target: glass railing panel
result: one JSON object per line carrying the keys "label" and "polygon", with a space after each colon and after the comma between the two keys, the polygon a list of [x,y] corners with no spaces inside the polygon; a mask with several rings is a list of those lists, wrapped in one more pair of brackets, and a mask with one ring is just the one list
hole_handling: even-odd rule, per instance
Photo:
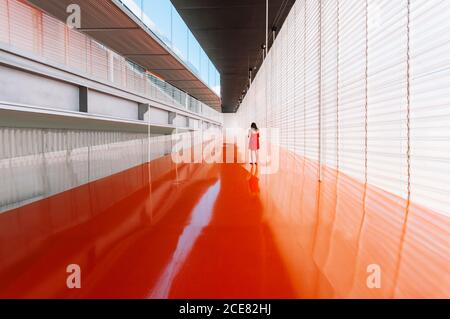
{"label": "glass railing panel", "polygon": [[199,43],[170,1],[171,0],[120,0],[128,10],[141,20],[146,27],[151,31],[165,44],[185,63],[192,72],[196,75],[220,97],[220,74]]}

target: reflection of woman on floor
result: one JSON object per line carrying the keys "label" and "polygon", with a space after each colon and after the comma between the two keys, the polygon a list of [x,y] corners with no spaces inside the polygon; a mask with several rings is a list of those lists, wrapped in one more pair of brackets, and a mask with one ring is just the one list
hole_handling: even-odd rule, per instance
{"label": "reflection of woman on floor", "polygon": [[257,164],[258,162],[258,151],[260,147],[259,142],[259,130],[256,124],[252,123],[250,129],[248,133],[249,143],[249,147],[251,160],[250,163],[253,164]]}
{"label": "reflection of woman on floor", "polygon": [[253,165],[251,168],[250,174],[251,174],[249,179],[248,181],[249,185],[250,193],[254,194],[258,194],[259,192],[259,170],[257,165]]}

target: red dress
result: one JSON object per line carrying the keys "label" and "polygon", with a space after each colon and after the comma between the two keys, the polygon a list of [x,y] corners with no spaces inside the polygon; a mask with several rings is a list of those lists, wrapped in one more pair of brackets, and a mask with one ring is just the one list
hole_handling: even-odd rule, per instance
{"label": "red dress", "polygon": [[257,131],[251,130],[249,134],[250,134],[249,139],[250,137],[249,144],[249,149],[253,151],[259,150],[260,146],[259,139],[259,132]]}

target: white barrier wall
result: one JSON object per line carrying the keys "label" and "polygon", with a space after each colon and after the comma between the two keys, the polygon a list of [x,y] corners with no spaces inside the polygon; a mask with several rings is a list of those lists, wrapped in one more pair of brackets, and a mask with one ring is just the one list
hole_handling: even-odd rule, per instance
{"label": "white barrier wall", "polygon": [[1,147],[0,152],[0,173],[2,180],[0,187],[0,210],[6,210],[35,200],[40,199],[115,173],[142,163],[146,161],[148,153],[144,144],[146,134],[137,134],[106,132],[44,129],[0,128]]}
{"label": "white barrier wall", "polygon": [[[208,143],[213,138],[194,139],[195,133],[199,138],[203,136],[201,131],[180,133],[171,135],[155,135],[143,133],[113,132],[107,131],[24,128],[12,128],[0,127],[0,175],[2,180],[0,184],[0,213],[47,197],[146,163],[150,161],[173,153],[178,140],[182,139],[182,134],[189,136],[190,144],[181,146],[180,152],[190,152],[191,147],[202,154],[202,143]],[[212,129],[208,132],[217,132],[217,129]]]}
{"label": "white barrier wall", "polygon": [[240,127],[249,127],[251,122],[255,122],[261,127],[279,127],[281,134],[280,146],[300,155],[349,175],[364,183],[376,186],[441,213],[450,215],[450,93],[450,19],[450,2],[434,0],[297,0],[260,69],[236,115]]}

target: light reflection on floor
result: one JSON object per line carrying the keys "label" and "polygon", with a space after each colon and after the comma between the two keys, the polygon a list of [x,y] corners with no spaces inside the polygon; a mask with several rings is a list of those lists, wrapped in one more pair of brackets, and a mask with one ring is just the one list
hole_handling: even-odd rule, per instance
{"label": "light reflection on floor", "polygon": [[[356,297],[369,298],[414,297],[450,297],[450,219],[412,204],[407,208],[405,201],[381,190],[361,183],[325,167],[322,171],[322,182],[318,182],[316,165],[282,151],[279,173],[271,175],[260,175],[256,166],[233,164],[186,164],[175,166],[168,157],[89,184],[0,215],[0,297],[115,298],[167,297],[172,298],[303,298]],[[66,287],[66,265],[79,264],[82,270],[82,289],[71,290]],[[370,289],[367,285],[367,265],[378,264],[381,270],[381,288]]]}

